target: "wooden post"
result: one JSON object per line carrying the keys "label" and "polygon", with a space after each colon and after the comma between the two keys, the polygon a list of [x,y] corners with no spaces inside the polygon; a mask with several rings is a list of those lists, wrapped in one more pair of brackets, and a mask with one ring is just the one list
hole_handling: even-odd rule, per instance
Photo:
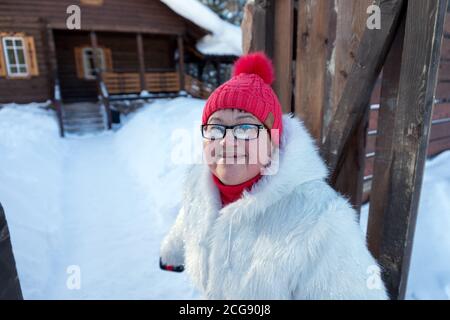
{"label": "wooden post", "polygon": [[220,63],[216,60],[214,60],[213,63],[214,67],[216,71],[216,76],[217,86],[220,86],[221,82],[220,67]]}
{"label": "wooden post", "polygon": [[294,0],[257,0],[253,2],[248,1],[244,9],[244,18],[241,26],[243,34],[243,50],[244,54],[257,51],[262,51],[272,58],[275,71],[275,80],[273,84],[273,88],[277,95],[281,104],[284,113],[289,113],[293,112],[292,96],[293,96],[293,75],[294,25]]}
{"label": "wooden post", "polygon": [[22,300],[23,298],[19,280],[16,269],[16,265],[11,244],[9,231],[5,215],[1,203],[0,206],[0,300]]}
{"label": "wooden post", "polygon": [[94,70],[95,68],[97,83],[101,78],[101,69],[100,69],[97,51],[98,49],[98,41],[97,36],[95,31],[91,31],[90,34],[90,36],[91,46],[93,50],[93,54]]}
{"label": "wooden post", "polygon": [[368,17],[367,8],[372,4],[373,0],[346,0],[344,1],[335,1],[334,7],[331,14],[331,20],[329,24],[329,44],[330,50],[327,62],[329,66],[327,71],[329,84],[325,94],[327,95],[324,110],[323,136],[326,136],[327,130],[341,98],[349,75],[356,60],[357,53],[366,27],[366,22]]}
{"label": "wooden post", "polygon": [[205,65],[204,61],[202,60],[197,63],[197,71],[198,75],[197,79],[201,81],[202,79],[202,77]]}
{"label": "wooden post", "polygon": [[274,31],[275,7],[275,0],[256,0],[247,2],[244,9],[244,18],[241,25],[243,36],[243,53],[245,54],[250,52],[261,51],[265,52],[269,57],[273,58],[274,48]]}
{"label": "wooden post", "polygon": [[392,47],[383,78],[380,115],[375,162],[368,230],[369,247],[383,267],[383,277],[392,299],[404,299],[405,295],[423,174],[431,125],[434,98],[445,15],[447,6],[447,0],[436,0],[434,1],[408,1],[403,48],[400,42]]}
{"label": "wooden post", "polygon": [[143,37],[141,33],[137,33],[136,36],[137,46],[137,50],[139,65],[139,69],[140,81],[141,91],[145,90],[147,89],[145,75],[145,63],[144,54]]}
{"label": "wooden post", "polygon": [[[336,10],[332,7],[332,17],[329,27],[329,43],[333,40],[333,45],[329,44],[329,50],[326,61],[327,67],[324,88],[324,105],[320,106],[323,110],[322,136],[326,136],[327,129],[330,120],[334,114],[347,82],[348,76],[355,61],[360,42],[366,28],[367,14],[367,8],[372,4],[372,0],[348,0],[335,2]],[[350,202],[359,215],[362,202],[364,178],[364,170],[366,154],[365,149],[370,108],[368,103],[361,121],[349,139],[349,146],[343,160],[341,169],[331,175],[331,183],[337,191],[349,198]],[[315,74],[309,74],[311,78]]]}
{"label": "wooden post", "polygon": [[179,56],[179,72],[180,86],[180,90],[185,90],[185,81],[184,76],[185,72],[184,59],[184,51],[183,36],[181,35],[180,34],[177,38],[177,44]]}
{"label": "wooden post", "polygon": [[320,143],[321,139],[322,124],[325,101],[327,65],[328,39],[328,27],[334,2],[325,0],[305,0],[299,2],[298,14],[297,39],[297,52],[295,84],[295,114],[299,116],[304,122],[306,127],[314,138]]}
{"label": "wooden post", "polygon": [[289,113],[293,112],[292,100],[293,90],[292,65],[293,67],[294,34],[293,32],[294,26],[294,0],[279,0],[275,2],[275,11],[274,34],[277,34],[274,38],[274,51],[273,62],[275,70],[275,81],[273,85],[273,88],[277,95],[281,104],[284,113]]}
{"label": "wooden post", "polygon": [[91,31],[90,34],[91,45],[93,50],[93,55],[94,67],[96,74],[97,87],[103,104],[104,105],[107,117],[107,125],[108,129],[112,129],[112,117],[107,90],[102,78],[102,70],[101,70],[97,52],[98,48],[98,41],[97,36],[95,31]]}
{"label": "wooden post", "polygon": [[47,63],[49,71],[48,76],[49,85],[50,91],[50,95],[52,98],[52,102],[56,110],[58,120],[59,132],[61,137],[65,137],[63,120],[62,101],[58,72],[56,53],[53,30],[51,29],[49,25],[46,25],[44,37],[47,43],[46,49],[47,57]]}

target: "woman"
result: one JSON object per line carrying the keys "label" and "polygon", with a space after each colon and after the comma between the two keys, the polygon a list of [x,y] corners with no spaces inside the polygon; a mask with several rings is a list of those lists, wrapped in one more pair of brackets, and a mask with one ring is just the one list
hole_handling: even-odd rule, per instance
{"label": "woman", "polygon": [[195,165],[188,171],[184,185],[183,204],[175,223],[162,243],[160,265],[165,270],[181,271],[185,268],[197,288],[209,299],[387,299],[386,291],[380,278],[378,265],[367,249],[354,212],[347,200],[337,193],[325,182],[327,170],[311,137],[298,119],[283,114],[278,99],[270,86],[273,80],[273,70],[271,62],[262,52],[241,57],[236,63],[233,78],[215,90],[206,103],[202,119],[202,131],[204,152],[207,165]]}

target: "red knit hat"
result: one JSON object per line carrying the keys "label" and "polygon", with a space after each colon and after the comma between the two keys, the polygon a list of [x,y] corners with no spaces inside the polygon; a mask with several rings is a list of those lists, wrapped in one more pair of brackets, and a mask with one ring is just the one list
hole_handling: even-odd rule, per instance
{"label": "red knit hat", "polygon": [[239,109],[250,113],[263,123],[269,129],[276,129],[271,131],[271,137],[273,142],[278,146],[282,131],[282,111],[281,106],[277,97],[271,86],[274,79],[274,74],[272,62],[263,52],[257,52],[240,57],[235,63],[233,75],[231,79],[215,89],[208,99],[204,108],[202,118],[202,124],[206,124],[210,116],[215,112],[222,109]]}

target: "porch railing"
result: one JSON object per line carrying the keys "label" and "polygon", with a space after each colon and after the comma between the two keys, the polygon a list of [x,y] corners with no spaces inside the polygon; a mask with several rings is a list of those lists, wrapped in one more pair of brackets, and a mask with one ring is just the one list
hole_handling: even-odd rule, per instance
{"label": "porch railing", "polygon": [[200,98],[203,99],[207,99],[214,89],[214,86],[211,85],[203,82],[187,74],[185,74],[185,88],[186,92],[187,92],[194,97]]}
{"label": "porch railing", "polygon": [[102,77],[99,82],[99,99],[105,109],[106,114],[107,118],[107,125],[109,131],[112,127],[112,116],[109,99],[109,93],[104,81]]}
{"label": "porch railing", "polygon": [[54,93],[52,101],[54,107],[57,113],[58,122],[60,135],[62,137],[64,137],[64,126],[63,122],[62,105],[62,101],[60,85],[59,80],[57,77],[54,84]]}
{"label": "porch railing", "polygon": [[[184,89],[188,93],[193,96],[198,98],[207,99],[214,89],[214,87],[199,80],[185,73],[184,78],[185,85],[182,89],[179,72],[145,72],[145,82],[146,86],[144,89],[151,93],[172,92],[178,92]],[[138,72],[106,72],[102,73],[104,84],[106,85],[107,89],[110,94],[124,94],[139,93],[142,89],[140,76]]]}
{"label": "porch railing", "polygon": [[141,88],[140,74],[136,72],[103,72],[103,78],[106,86],[111,94],[117,94],[138,93],[143,89],[152,92],[176,92],[180,91],[180,83],[179,74],[176,72],[149,72],[145,73],[145,78],[146,88]]}
{"label": "porch railing", "polygon": [[145,73],[145,79],[148,92],[177,92],[181,90],[180,81],[180,77],[178,72],[165,72],[161,73],[157,72]]}

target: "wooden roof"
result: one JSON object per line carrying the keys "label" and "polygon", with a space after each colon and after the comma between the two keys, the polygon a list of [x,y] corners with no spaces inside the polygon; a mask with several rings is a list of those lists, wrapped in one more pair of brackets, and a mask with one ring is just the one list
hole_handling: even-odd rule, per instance
{"label": "wooden roof", "polygon": [[0,3],[0,18],[10,18],[13,22],[25,18],[39,18],[46,22],[52,29],[62,29],[67,30],[66,21],[69,16],[66,11],[69,6],[74,4],[79,6],[81,10],[81,30],[107,31],[114,32],[136,32],[157,34],[178,35],[186,35],[197,40],[201,38],[209,32],[176,13],[167,6],[158,0],[129,0],[125,2],[120,0],[104,0],[97,5],[87,4],[83,1],[69,0],[41,0],[36,2],[24,0],[2,0]]}

